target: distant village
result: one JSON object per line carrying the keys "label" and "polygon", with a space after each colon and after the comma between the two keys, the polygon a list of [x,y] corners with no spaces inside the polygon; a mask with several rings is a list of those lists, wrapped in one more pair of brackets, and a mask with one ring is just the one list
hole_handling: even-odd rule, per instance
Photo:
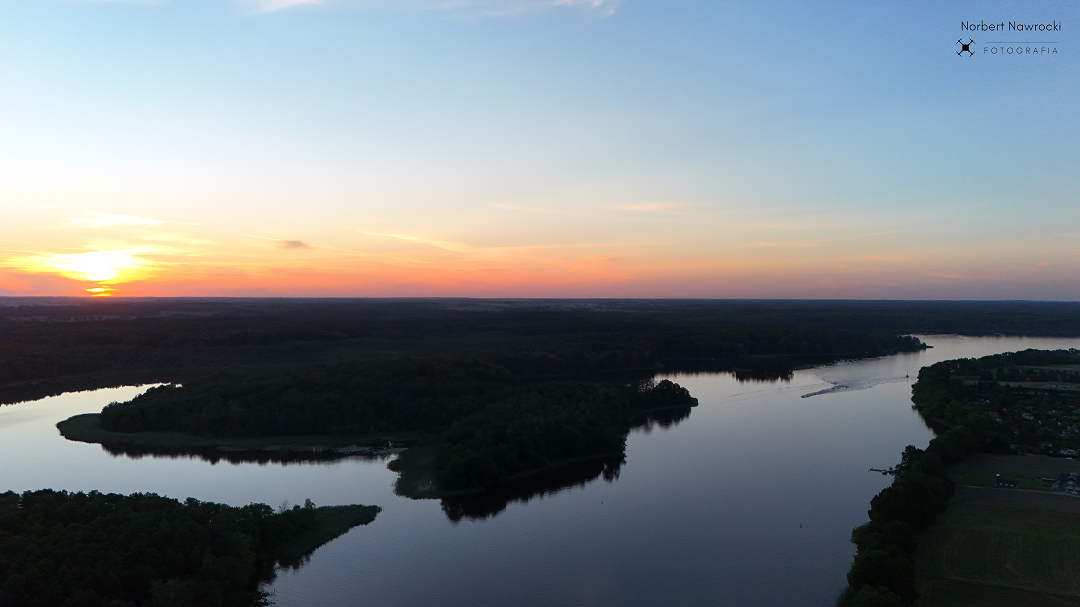
{"label": "distant village", "polygon": [[1080,455],[1080,368],[1070,367],[1024,367],[1001,369],[984,373],[978,378],[961,378],[969,385],[977,385],[979,397],[973,400],[972,404],[1005,429],[1011,448],[1015,453],[1048,455],[1071,458]]}

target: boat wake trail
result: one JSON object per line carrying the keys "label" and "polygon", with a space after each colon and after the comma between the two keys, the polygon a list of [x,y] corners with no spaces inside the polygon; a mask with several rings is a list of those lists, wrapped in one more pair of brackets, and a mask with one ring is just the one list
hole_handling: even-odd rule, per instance
{"label": "boat wake trail", "polygon": [[821,395],[842,392],[855,391],[869,389],[881,384],[900,382],[911,380],[906,376],[889,376],[891,377],[861,378],[854,380],[849,379],[845,380],[831,379],[824,377],[820,378],[832,384],[830,387],[820,390],[801,395],[801,399]]}

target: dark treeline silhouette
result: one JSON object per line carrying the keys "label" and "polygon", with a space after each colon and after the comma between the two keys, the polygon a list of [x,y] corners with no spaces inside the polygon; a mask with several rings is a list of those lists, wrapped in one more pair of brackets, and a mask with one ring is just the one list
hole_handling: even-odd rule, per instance
{"label": "dark treeline silhouette", "polygon": [[628,384],[575,381],[524,381],[504,368],[484,361],[451,359],[368,361],[315,366],[271,376],[244,376],[226,372],[182,385],[156,387],[128,402],[109,404],[99,418],[102,428],[115,432],[169,431],[198,436],[233,437],[266,437],[296,435],[342,436],[394,432],[419,432],[438,435],[437,481],[442,491],[495,486],[518,475],[570,460],[622,453],[629,428],[640,423],[672,423],[686,416],[697,401],[683,388],[669,381],[640,381]]}
{"label": "dark treeline silhouette", "polygon": [[373,520],[379,508],[367,506],[314,507],[309,501],[302,507],[274,509],[258,503],[239,508],[189,499],[183,502],[150,494],[117,495],[92,492],[88,494],[44,490],[33,492],[0,494],[0,603],[6,607],[84,606],[89,607],[245,607],[266,602],[258,584],[273,579],[276,566],[297,567],[313,549],[352,527]]}
{"label": "dark treeline silhouette", "polygon": [[852,539],[858,550],[847,577],[848,586],[838,599],[837,607],[895,607],[913,605],[918,598],[915,585],[914,555],[917,535],[927,530],[945,509],[953,493],[953,485],[946,473],[947,467],[980,452],[1008,453],[1012,448],[1009,442],[1010,426],[996,422],[986,411],[1008,401],[1009,396],[994,381],[977,381],[981,377],[1018,375],[1046,377],[1040,381],[1054,381],[1072,374],[1069,370],[1031,369],[1026,367],[1080,364],[1080,352],[1073,350],[1045,351],[1027,350],[978,358],[943,361],[921,369],[913,390],[912,400],[922,417],[937,435],[924,450],[909,445],[904,451],[891,485],[873,498],[869,512],[870,522],[853,530]]}
{"label": "dark treeline silhouette", "polygon": [[917,348],[895,336],[921,332],[1080,335],[1080,304],[1024,302],[711,301],[707,300],[472,300],[468,299],[338,300],[274,299],[125,299],[108,301],[67,298],[0,298],[0,402],[42,397],[63,390],[89,389],[127,383],[186,381],[225,368],[271,371],[290,366],[348,360],[442,357],[476,357],[496,363],[522,376],[560,376],[631,369],[770,370],[781,375],[797,367]]}

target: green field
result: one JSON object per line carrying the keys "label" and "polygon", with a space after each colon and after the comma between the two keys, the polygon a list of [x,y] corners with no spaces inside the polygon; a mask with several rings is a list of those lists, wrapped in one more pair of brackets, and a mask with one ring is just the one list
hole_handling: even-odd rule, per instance
{"label": "green field", "polygon": [[1080,503],[1077,498],[1008,490],[959,488],[947,511],[921,540],[916,557],[920,607],[1035,607],[1080,607],[1080,512],[1073,511]]}

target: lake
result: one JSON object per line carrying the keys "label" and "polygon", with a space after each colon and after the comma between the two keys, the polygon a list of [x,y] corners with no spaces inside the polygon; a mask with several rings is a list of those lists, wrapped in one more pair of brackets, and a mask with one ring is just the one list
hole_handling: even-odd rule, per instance
{"label": "lake", "polygon": [[625,463],[604,475],[585,469],[563,490],[548,487],[539,496],[464,508],[475,515],[449,517],[438,500],[411,500],[393,495],[395,474],[386,469],[387,458],[316,463],[270,464],[213,462],[195,458],[113,456],[99,446],[65,441],[54,423],[77,413],[98,412],[107,402],[128,400],[146,388],[102,389],[0,407],[0,457],[8,463],[0,473],[0,490],[66,489],[70,491],[145,492],[239,505],[250,503],[374,504],[384,508],[372,525],[357,528],[318,550],[303,568],[281,572],[271,588],[280,607],[418,606],[618,606],[693,605],[829,607],[842,588],[855,547],[847,541],[852,528],[866,521],[869,500],[892,480],[867,469],[893,466],[906,445],[926,446],[932,435],[912,408],[909,389],[921,367],[943,360],[1034,348],[1078,348],[1080,338],[919,336],[934,349],[797,371],[789,382],[740,382],[729,374],[677,374],[664,376],[687,387],[701,404],[681,423],[638,429],[629,435]]}

